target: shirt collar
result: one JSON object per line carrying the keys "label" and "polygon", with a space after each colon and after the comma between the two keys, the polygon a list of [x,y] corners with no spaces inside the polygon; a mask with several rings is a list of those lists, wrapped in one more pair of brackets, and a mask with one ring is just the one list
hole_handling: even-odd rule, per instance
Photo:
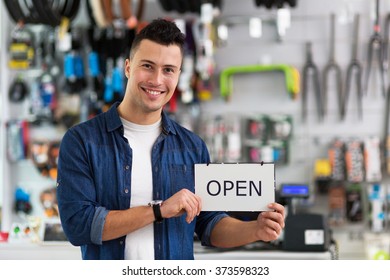
{"label": "shirt collar", "polygon": [[[108,132],[111,132],[115,130],[123,127],[123,125],[120,119],[119,114],[117,108],[119,106],[120,102],[115,102],[109,109],[106,114],[105,117]],[[171,133],[176,134],[176,130],[174,127],[173,122],[169,117],[165,111],[163,109],[162,114],[162,130],[164,134],[168,134]]]}

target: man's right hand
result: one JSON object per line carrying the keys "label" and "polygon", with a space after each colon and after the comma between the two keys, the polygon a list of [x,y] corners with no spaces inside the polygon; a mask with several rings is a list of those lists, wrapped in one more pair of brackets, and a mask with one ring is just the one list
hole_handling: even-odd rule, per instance
{"label": "man's right hand", "polygon": [[163,202],[160,209],[162,214],[163,218],[179,217],[185,213],[187,214],[186,219],[187,223],[191,223],[197,215],[199,215],[202,207],[201,198],[192,192],[187,189],[182,189],[168,199]]}

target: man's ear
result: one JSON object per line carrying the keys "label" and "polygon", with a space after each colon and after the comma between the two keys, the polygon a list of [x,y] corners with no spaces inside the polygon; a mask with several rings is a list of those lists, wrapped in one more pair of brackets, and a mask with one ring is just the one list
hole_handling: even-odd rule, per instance
{"label": "man's ear", "polygon": [[125,64],[124,70],[126,78],[128,79],[130,75],[130,60],[128,59],[126,59]]}

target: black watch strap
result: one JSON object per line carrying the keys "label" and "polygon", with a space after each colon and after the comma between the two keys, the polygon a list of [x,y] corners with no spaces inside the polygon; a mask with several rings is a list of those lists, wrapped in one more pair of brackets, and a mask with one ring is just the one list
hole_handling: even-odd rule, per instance
{"label": "black watch strap", "polygon": [[159,223],[163,221],[163,218],[161,212],[160,207],[162,203],[162,201],[153,201],[148,205],[152,206],[153,211],[155,218],[155,222]]}

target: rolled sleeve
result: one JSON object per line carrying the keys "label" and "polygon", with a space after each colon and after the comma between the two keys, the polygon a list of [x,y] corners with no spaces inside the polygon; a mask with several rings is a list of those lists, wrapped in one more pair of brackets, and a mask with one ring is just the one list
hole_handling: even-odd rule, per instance
{"label": "rolled sleeve", "polygon": [[102,207],[96,207],[91,226],[91,239],[92,243],[99,245],[103,244],[102,243],[102,238],[104,225],[106,217],[109,211],[106,208]]}
{"label": "rolled sleeve", "polygon": [[199,215],[200,219],[197,221],[196,232],[203,246],[208,246],[212,247],[211,240],[211,235],[214,228],[217,223],[222,219],[229,216],[226,213],[222,212],[202,212],[200,216]]}

